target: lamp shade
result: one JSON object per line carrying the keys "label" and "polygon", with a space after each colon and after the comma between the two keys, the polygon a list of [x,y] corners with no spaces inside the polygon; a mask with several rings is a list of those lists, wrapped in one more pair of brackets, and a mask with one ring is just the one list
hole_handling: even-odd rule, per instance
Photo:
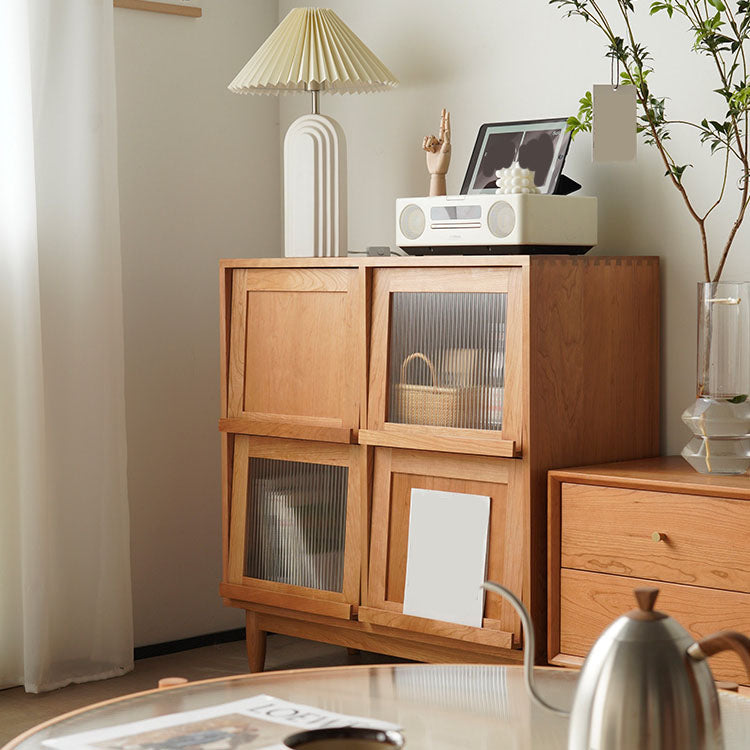
{"label": "lamp shade", "polygon": [[332,10],[320,8],[295,8],[289,13],[228,86],[234,93],[277,93],[285,91],[318,89],[338,93],[361,93],[383,90],[397,85],[398,81],[388,69]]}

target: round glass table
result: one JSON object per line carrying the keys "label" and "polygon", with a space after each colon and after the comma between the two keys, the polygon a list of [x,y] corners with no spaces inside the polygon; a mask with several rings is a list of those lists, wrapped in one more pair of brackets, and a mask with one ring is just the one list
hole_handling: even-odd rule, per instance
{"label": "round glass table", "polygon": [[[567,720],[533,705],[526,694],[521,666],[409,665],[377,665],[262,673],[190,683],[177,687],[134,694],[69,713],[30,730],[6,745],[2,750],[48,750],[43,741],[72,734],[235,701],[262,694],[331,711],[390,722],[402,728],[408,750],[456,750],[470,747],[474,750],[505,748],[512,750],[566,750]],[[750,748],[750,698],[722,690],[720,698],[726,750]],[[579,674],[566,669],[536,668],[536,681],[542,696],[555,705],[569,709]],[[299,730],[279,724],[267,726],[252,743],[253,749],[275,744]]]}

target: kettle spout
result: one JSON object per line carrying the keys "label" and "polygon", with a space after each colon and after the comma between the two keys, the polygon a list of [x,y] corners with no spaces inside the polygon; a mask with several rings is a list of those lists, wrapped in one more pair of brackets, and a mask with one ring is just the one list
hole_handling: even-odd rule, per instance
{"label": "kettle spout", "polygon": [[524,676],[526,688],[533,701],[543,708],[561,716],[570,716],[570,712],[553,706],[540,696],[535,686],[533,668],[533,657],[535,650],[535,639],[533,625],[529,614],[524,605],[512,591],[494,582],[486,581],[481,586],[486,590],[498,594],[510,602],[518,614],[522,624],[524,640]]}

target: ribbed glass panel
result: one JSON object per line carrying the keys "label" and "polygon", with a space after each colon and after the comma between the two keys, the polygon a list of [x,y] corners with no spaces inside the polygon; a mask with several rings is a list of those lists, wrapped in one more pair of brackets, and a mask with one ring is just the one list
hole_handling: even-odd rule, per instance
{"label": "ribbed glass panel", "polygon": [[343,580],[348,467],[256,458],[249,458],[249,467],[245,576],[328,591],[342,591]]}
{"label": "ribbed glass panel", "polygon": [[507,298],[506,293],[472,293],[398,292],[392,294],[389,363],[389,391],[388,422],[429,425],[492,430],[501,430],[504,387],[504,365]]}

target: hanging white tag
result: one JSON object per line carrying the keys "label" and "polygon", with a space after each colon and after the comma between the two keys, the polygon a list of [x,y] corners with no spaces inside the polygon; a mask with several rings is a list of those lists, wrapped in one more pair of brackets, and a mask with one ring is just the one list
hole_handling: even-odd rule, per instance
{"label": "hanging white tag", "polygon": [[636,96],[635,87],[631,85],[623,85],[615,89],[610,85],[593,85],[593,123],[592,156],[594,162],[630,161],[636,159]]}

